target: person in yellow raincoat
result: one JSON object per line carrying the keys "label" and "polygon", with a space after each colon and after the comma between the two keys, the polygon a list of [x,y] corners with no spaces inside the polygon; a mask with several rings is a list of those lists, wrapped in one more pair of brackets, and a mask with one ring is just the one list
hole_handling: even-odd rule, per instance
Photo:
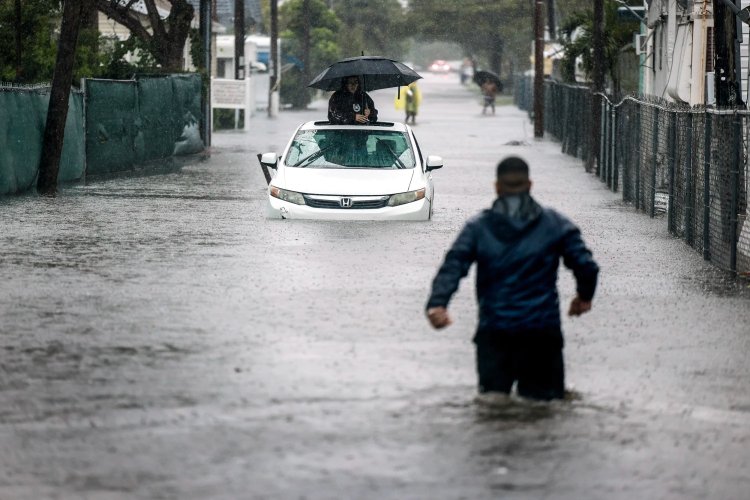
{"label": "person in yellow raincoat", "polygon": [[401,109],[405,110],[405,123],[408,124],[410,119],[412,124],[416,123],[415,121],[419,106],[421,103],[421,92],[416,82],[412,82],[407,86],[400,87],[400,93],[396,96],[395,105],[396,109]]}

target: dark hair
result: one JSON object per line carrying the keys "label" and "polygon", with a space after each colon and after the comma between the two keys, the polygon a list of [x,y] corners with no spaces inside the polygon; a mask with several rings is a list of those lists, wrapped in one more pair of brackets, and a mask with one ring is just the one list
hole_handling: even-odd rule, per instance
{"label": "dark hair", "polygon": [[528,177],[529,175],[529,168],[527,163],[522,158],[515,156],[509,156],[500,161],[497,166],[496,175],[498,179],[509,174],[522,175]]}
{"label": "dark hair", "polygon": [[356,78],[358,86],[362,84],[361,83],[359,77],[354,75],[349,75],[351,76],[344,77],[342,78],[341,83],[341,89],[345,89],[347,85],[349,79]]}

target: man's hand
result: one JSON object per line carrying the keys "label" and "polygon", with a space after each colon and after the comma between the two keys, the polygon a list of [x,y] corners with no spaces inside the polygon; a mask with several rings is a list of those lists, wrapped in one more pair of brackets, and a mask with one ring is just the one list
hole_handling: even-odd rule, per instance
{"label": "man's hand", "polygon": [[441,329],[451,324],[452,320],[449,315],[447,309],[444,307],[434,307],[428,309],[426,313],[432,327],[436,329]]}
{"label": "man's hand", "polygon": [[568,313],[569,316],[579,316],[591,310],[592,306],[592,301],[583,301],[580,297],[576,296],[571,302]]}
{"label": "man's hand", "polygon": [[364,114],[355,114],[355,120],[359,123],[368,123],[368,121],[369,121],[367,117],[369,115],[369,111],[370,110],[366,109]]}

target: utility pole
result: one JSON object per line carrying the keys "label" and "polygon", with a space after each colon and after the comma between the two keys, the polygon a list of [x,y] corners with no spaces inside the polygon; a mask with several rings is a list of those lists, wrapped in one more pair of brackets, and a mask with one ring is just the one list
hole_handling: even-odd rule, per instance
{"label": "utility pole", "polygon": [[278,0],[270,0],[271,33],[270,34],[270,54],[269,63],[271,66],[271,70],[269,87],[268,108],[268,117],[275,117],[278,112],[278,88],[279,83],[278,52]]}
{"label": "utility pole", "polygon": [[713,4],[715,56],[714,67],[714,77],[716,102],[716,106],[735,106],[742,105],[741,92],[741,81],[738,75],[741,66],[739,60],[739,42],[737,36],[738,28],[736,15],[742,19],[740,11],[731,0],[714,0]]}
{"label": "utility pole", "polygon": [[245,78],[245,55],[244,51],[245,47],[245,25],[244,0],[235,0],[234,23],[235,40],[234,43],[234,55],[235,79],[242,80]]}
{"label": "utility pole", "polygon": [[534,23],[535,30],[534,55],[534,88],[533,92],[534,128],[534,138],[542,138],[544,134],[544,97],[543,93],[544,69],[544,58],[543,54],[544,44],[544,31],[543,8],[544,0],[535,0]]}
{"label": "utility pole", "polygon": [[591,113],[592,122],[590,142],[590,148],[587,160],[586,171],[591,172],[598,168],[599,158],[601,119],[601,94],[604,90],[604,62],[603,29],[604,15],[603,0],[594,0],[592,44],[593,44],[593,66],[592,70],[593,84],[592,90]]}
{"label": "utility pole", "polygon": [[205,71],[205,87],[206,91],[203,102],[203,125],[202,136],[206,147],[210,147],[211,143],[211,134],[212,126],[211,119],[212,115],[211,110],[211,81],[212,65],[211,48],[212,16],[212,7],[211,0],[200,0],[200,34],[203,46],[204,56],[203,64]]}
{"label": "utility pole", "polygon": [[550,40],[556,40],[556,30],[555,7],[555,0],[548,0],[547,9],[548,31]]}

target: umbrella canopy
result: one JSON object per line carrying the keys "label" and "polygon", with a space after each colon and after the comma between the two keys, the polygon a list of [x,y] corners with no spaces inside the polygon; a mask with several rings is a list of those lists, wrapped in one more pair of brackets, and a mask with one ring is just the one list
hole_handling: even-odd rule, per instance
{"label": "umbrella canopy", "polygon": [[479,70],[474,73],[473,80],[476,84],[481,86],[485,81],[491,81],[495,83],[499,90],[502,88],[502,83],[498,75],[490,71],[483,70]]}
{"label": "umbrella canopy", "polygon": [[326,91],[340,90],[343,77],[360,76],[362,80],[362,90],[369,91],[386,88],[405,86],[421,78],[419,74],[407,66],[397,61],[377,56],[360,56],[346,59],[336,62],[323,71],[310,82],[307,86]]}

